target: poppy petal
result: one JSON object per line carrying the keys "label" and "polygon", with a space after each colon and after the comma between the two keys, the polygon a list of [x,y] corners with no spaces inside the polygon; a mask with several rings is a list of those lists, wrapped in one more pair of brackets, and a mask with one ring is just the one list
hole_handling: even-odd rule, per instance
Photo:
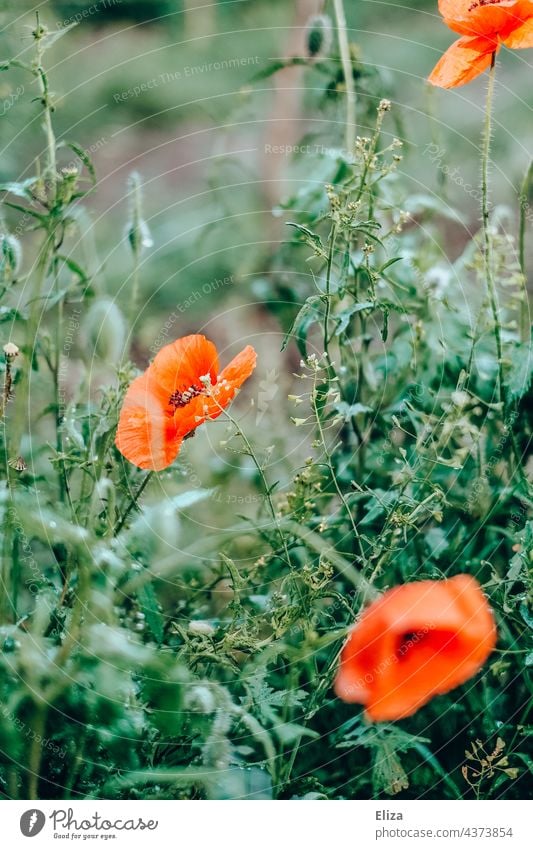
{"label": "poppy petal", "polygon": [[201,334],[194,334],[179,339],[164,347],[159,351],[150,367],[154,378],[169,399],[174,393],[185,391],[191,387],[203,388],[199,377],[209,374],[212,384],[216,382],[218,370],[218,357],[215,345]]}
{"label": "poppy petal", "polygon": [[505,46],[512,49],[523,49],[533,47],[533,17],[526,21],[517,29],[504,39]]}
{"label": "poppy petal", "polygon": [[444,88],[451,88],[466,84],[478,76],[490,66],[493,49],[493,44],[489,40],[474,38],[461,38],[452,45],[440,59],[428,79],[431,84]]}
{"label": "poppy petal", "polygon": [[256,367],[257,355],[253,347],[248,345],[224,368],[219,377],[213,393],[215,400],[220,407],[225,408],[234,397],[236,392],[251,375]]}
{"label": "poppy petal", "polygon": [[509,31],[522,23],[531,13],[531,5],[530,0],[499,0],[493,3],[477,3],[472,0],[439,0],[439,10],[449,28],[460,34],[470,36],[490,36],[494,37],[504,31]]}
{"label": "poppy petal", "polygon": [[210,395],[201,395],[192,399],[186,407],[176,410],[175,417],[176,425],[180,435],[185,435],[209,419],[212,420],[218,418],[233,399],[238,389],[252,373],[256,365],[257,354],[251,346],[246,346],[223,370],[210,390]]}
{"label": "poppy petal", "polygon": [[225,367],[219,376],[216,384],[213,389],[210,397],[206,398],[201,406],[201,412],[205,418],[216,419],[231,402],[242,385],[252,374],[256,366],[257,354],[252,346],[247,346]]}
{"label": "poppy petal", "polygon": [[129,387],[121,410],[115,443],[119,451],[131,462],[139,468],[156,471],[166,468],[174,461],[180,449],[182,438],[178,435],[172,418],[168,416],[154,385],[150,369],[142,375],[136,378]]}

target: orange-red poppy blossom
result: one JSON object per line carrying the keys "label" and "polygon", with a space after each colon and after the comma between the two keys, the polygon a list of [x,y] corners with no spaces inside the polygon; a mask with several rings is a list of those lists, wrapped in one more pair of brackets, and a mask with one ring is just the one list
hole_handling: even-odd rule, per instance
{"label": "orange-red poppy blossom", "polygon": [[207,420],[216,419],[230,403],[243,383],[252,373],[256,364],[256,352],[250,345],[245,348],[219,373],[218,355],[215,345],[202,335],[190,335],[177,340],[161,349],[145,372],[134,380],[128,388],[121,410],[116,438],[116,446],[127,459],[139,468],[156,471],[168,468],[178,455],[183,439]]}
{"label": "orange-red poppy blossom", "polygon": [[429,83],[445,88],[451,88],[468,83],[491,66],[492,55],[498,52],[502,44],[509,48],[518,49],[533,47],[533,0],[468,0],[439,0],[439,10],[449,28],[461,35],[440,59],[429,77]]}
{"label": "orange-red poppy blossom", "polygon": [[477,673],[495,646],[496,632],[494,618],[479,584],[472,576],[462,574],[448,580],[415,582],[390,589],[366,609],[352,631],[342,650],[340,667],[333,685],[337,696],[347,702],[363,704],[367,718],[375,722],[397,720],[411,715],[436,695],[445,693],[463,683]]}

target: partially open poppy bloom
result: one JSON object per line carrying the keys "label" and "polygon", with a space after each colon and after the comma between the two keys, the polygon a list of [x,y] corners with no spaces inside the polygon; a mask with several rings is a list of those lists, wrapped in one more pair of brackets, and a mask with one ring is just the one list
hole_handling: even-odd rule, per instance
{"label": "partially open poppy bloom", "polygon": [[533,47],[533,0],[439,0],[439,9],[447,26],[462,36],[448,50],[439,61],[429,77],[429,82],[437,86],[448,88],[459,86],[469,82],[489,68],[493,54],[498,52],[502,44],[509,48],[518,49]]}
{"label": "partially open poppy bloom", "polygon": [[256,351],[249,345],[219,373],[218,355],[215,345],[202,335],[191,335],[177,340],[161,349],[148,369],[133,381],[126,394],[120,416],[116,438],[116,446],[127,459],[139,468],[158,471],[168,467],[178,455],[183,439],[208,419],[216,419],[229,404],[240,387],[253,371],[256,364]]}
{"label": "partially open poppy bloom", "polygon": [[398,720],[414,713],[435,695],[445,693],[468,680],[479,670],[495,646],[496,630],[493,616],[478,582],[470,575],[459,575],[448,580],[415,582],[393,588],[368,607],[352,631],[342,651],[340,667],[334,685],[335,692],[343,701],[364,704],[367,717],[374,721]]}

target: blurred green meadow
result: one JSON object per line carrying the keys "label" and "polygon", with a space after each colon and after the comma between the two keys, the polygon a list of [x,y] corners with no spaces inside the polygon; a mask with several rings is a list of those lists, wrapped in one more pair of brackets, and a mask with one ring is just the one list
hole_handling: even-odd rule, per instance
{"label": "blurred green meadow", "polygon": [[[37,8],[26,0],[5,0],[0,10],[0,60],[17,60],[0,71],[0,183],[3,187],[2,225],[22,241],[23,261],[8,280],[0,327],[24,356],[4,362],[6,416],[2,622],[0,789],[5,798],[431,798],[520,798],[530,788],[527,723],[530,689],[531,460],[531,355],[525,278],[531,265],[531,134],[531,51],[501,51],[498,62],[490,170],[492,268],[501,298],[504,357],[497,361],[486,288],[487,266],[481,235],[481,157],[487,77],[449,92],[430,88],[424,80],[453,38],[432,2],[345,0],[358,122],[356,152],[346,151],[346,85],[335,38],[324,55],[309,56],[308,18],[322,10],[320,2],[273,0],[42,2],[37,11],[51,41],[44,54],[51,102],[17,63],[33,62]],[[361,606],[353,563],[378,590],[414,580],[438,580],[464,571],[477,577],[495,612],[501,643],[475,683],[437,700],[403,723],[367,724],[356,707],[339,703],[330,690],[340,647]],[[186,442],[174,466],[148,479],[113,447],[118,415],[128,385],[164,345],[194,332],[215,340],[223,366],[248,343],[258,352],[258,367],[226,418],[208,423]],[[57,186],[51,178],[44,128],[50,106],[57,147]],[[56,237],[33,297],[44,223]],[[34,303],[44,303],[35,351],[26,337]],[[28,727],[60,748],[58,754],[27,743]],[[20,438],[20,452],[8,453],[11,426]],[[523,256],[516,255],[522,210]],[[14,367],[13,394],[5,377]]]}

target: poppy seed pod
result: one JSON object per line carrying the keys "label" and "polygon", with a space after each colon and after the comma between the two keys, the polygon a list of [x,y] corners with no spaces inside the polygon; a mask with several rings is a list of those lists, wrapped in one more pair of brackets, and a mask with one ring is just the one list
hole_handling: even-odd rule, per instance
{"label": "poppy seed pod", "polygon": [[317,58],[328,55],[332,46],[333,34],[333,28],[330,18],[326,15],[314,15],[308,20],[306,30],[306,45],[308,54],[310,58]]}
{"label": "poppy seed pod", "polygon": [[6,281],[15,279],[19,273],[22,261],[22,249],[21,244],[17,237],[11,234],[5,232],[0,234],[0,280]]}
{"label": "poppy seed pod", "polygon": [[86,316],[84,323],[84,332],[89,350],[89,356],[96,356],[112,365],[118,363],[122,356],[126,340],[127,329],[125,321],[121,311],[114,301],[109,298],[100,298],[93,303]]}

